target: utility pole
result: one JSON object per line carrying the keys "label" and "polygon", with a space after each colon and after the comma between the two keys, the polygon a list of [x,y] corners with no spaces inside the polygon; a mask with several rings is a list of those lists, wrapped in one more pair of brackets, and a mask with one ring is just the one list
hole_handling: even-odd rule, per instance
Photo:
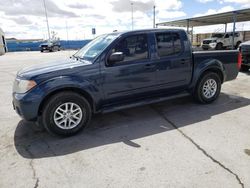
{"label": "utility pole", "polygon": [[155,16],[155,10],[156,6],[154,4],[153,9],[153,28],[156,28],[155,22],[155,18],[156,14]]}
{"label": "utility pole", "polygon": [[50,41],[50,32],[48,19],[47,10],[45,0],[43,0],[45,12],[46,19],[47,25],[48,35]]}
{"label": "utility pole", "polygon": [[131,21],[132,31],[134,27],[134,21],[133,18],[134,20],[133,15],[133,10],[134,12],[133,7],[133,3],[131,3]]}

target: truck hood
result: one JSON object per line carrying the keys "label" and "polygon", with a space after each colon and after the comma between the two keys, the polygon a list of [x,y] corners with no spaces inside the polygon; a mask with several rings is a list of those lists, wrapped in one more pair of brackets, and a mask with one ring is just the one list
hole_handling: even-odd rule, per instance
{"label": "truck hood", "polygon": [[248,41],[243,43],[242,42],[241,47],[243,45],[247,45],[248,46],[249,45],[250,47],[250,41]]}
{"label": "truck hood", "polygon": [[215,38],[208,38],[204,39],[204,41],[208,41],[209,39],[209,41],[213,40],[217,40],[219,38],[213,37]]}
{"label": "truck hood", "polygon": [[35,76],[52,72],[69,69],[72,69],[76,67],[83,66],[91,64],[91,62],[73,59],[68,58],[68,59],[46,63],[36,65],[25,68],[19,71],[17,74],[18,77],[29,79]]}

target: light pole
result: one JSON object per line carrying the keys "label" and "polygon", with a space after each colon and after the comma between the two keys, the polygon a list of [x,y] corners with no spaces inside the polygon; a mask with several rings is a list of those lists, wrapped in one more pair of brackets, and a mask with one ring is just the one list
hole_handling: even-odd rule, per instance
{"label": "light pole", "polygon": [[154,4],[153,9],[153,28],[155,28],[155,10],[156,6]]}
{"label": "light pole", "polygon": [[133,24],[134,26],[133,19],[134,19],[133,16],[133,3],[131,3],[131,22],[132,26],[131,24],[132,28],[132,31],[134,27]]}
{"label": "light pole", "polygon": [[46,19],[47,25],[48,35],[50,41],[50,32],[48,19],[46,5],[45,0],[43,0],[45,12]]}

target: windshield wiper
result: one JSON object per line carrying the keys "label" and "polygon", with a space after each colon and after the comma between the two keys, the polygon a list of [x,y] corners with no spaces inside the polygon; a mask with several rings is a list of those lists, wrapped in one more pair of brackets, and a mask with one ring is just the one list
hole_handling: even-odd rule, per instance
{"label": "windshield wiper", "polygon": [[74,55],[71,56],[70,57],[70,58],[74,58],[78,61],[85,62],[91,62],[82,57]]}
{"label": "windshield wiper", "polygon": [[82,58],[78,57],[80,56],[73,55],[71,56],[69,57],[71,58],[75,58],[77,61]]}

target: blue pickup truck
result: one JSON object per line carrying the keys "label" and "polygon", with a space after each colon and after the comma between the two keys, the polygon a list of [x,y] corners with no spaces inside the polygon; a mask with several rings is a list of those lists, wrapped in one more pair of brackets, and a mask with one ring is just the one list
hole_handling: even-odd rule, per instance
{"label": "blue pickup truck", "polygon": [[102,35],[93,40],[68,59],[47,64],[38,65],[19,71],[14,82],[13,91],[13,106],[17,113],[25,120],[39,122],[51,133],[65,136],[69,136],[78,132],[88,125],[93,114],[109,112],[141,105],[149,104],[166,100],[175,97],[190,94],[201,103],[210,103],[216,100],[220,93],[222,83],[236,78],[240,69],[241,61],[238,51],[227,51],[193,52],[187,33],[184,30],[154,29],[152,30],[142,30],[126,32],[118,32]]}

